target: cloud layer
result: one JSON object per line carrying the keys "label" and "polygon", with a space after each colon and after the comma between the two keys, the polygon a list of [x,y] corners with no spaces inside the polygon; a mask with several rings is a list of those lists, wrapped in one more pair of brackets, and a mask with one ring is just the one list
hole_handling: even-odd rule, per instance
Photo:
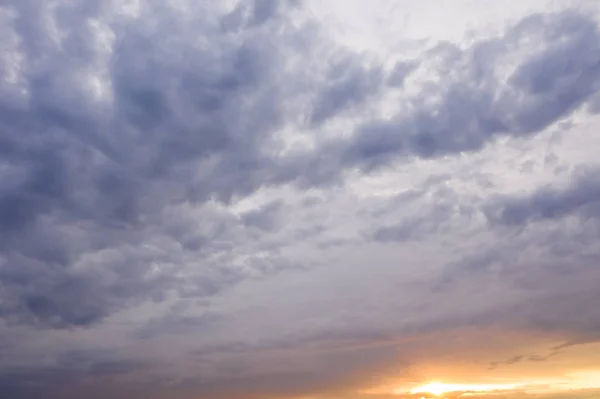
{"label": "cloud layer", "polygon": [[[567,348],[597,342],[600,313],[590,304],[600,302],[597,240],[600,192],[595,131],[600,84],[600,27],[595,8],[584,1],[567,3],[550,13],[542,6],[516,16],[496,30],[484,28],[461,41],[411,40],[409,49],[361,50],[336,36],[332,24],[316,16],[313,3],[289,0],[179,1],[14,0],[0,3],[0,190],[0,396],[15,398],[129,397],[156,398],[344,395],[393,380],[411,382],[429,357],[465,350],[454,338],[462,333],[480,343],[500,343],[502,334],[519,334],[508,349],[480,353],[483,364],[507,367],[533,357],[523,354],[525,343]],[[442,344],[430,346],[430,336]]]}

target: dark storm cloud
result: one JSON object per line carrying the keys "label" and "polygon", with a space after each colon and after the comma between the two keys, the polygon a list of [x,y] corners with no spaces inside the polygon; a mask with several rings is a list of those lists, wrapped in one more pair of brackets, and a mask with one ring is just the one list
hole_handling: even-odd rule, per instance
{"label": "dark storm cloud", "polygon": [[500,224],[518,226],[537,221],[559,219],[571,215],[580,216],[583,220],[590,219],[597,219],[600,215],[600,183],[598,179],[598,170],[594,169],[583,172],[572,180],[568,186],[561,189],[549,186],[536,190],[532,195],[498,198],[486,206],[485,213],[490,222]]}

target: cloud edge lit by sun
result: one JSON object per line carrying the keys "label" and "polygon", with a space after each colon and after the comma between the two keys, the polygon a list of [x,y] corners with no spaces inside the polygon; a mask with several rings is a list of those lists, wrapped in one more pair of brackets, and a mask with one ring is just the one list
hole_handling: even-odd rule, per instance
{"label": "cloud edge lit by sun", "polygon": [[497,391],[512,390],[520,386],[516,384],[452,384],[435,381],[409,390],[411,394],[431,394],[435,396],[439,396],[451,392],[474,392],[481,393]]}

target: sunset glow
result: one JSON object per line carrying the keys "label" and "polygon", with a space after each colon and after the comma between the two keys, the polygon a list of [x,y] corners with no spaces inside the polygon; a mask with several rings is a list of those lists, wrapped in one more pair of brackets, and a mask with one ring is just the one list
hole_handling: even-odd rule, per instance
{"label": "sunset glow", "polygon": [[473,392],[487,392],[501,390],[508,390],[516,388],[517,384],[450,384],[439,382],[432,382],[425,385],[412,389],[410,392],[414,394],[421,393],[429,393],[438,396],[450,392],[464,391]]}

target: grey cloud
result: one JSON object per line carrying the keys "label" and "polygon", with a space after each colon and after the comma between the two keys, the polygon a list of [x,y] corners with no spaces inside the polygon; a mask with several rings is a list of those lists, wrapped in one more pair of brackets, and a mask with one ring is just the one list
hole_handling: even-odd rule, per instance
{"label": "grey cloud", "polygon": [[466,325],[490,325],[535,331],[545,334],[563,334],[568,342],[591,342],[597,339],[600,322],[600,313],[588,305],[600,299],[595,283],[600,277],[600,272],[595,266],[600,260],[600,254],[595,243],[598,230],[582,224],[568,228],[563,223],[552,226],[536,226],[516,231],[512,229],[498,229],[493,231],[493,238],[489,245],[484,245],[447,266],[435,289],[437,293],[447,298],[463,295],[482,304],[483,308],[462,322]]}
{"label": "grey cloud", "polygon": [[377,169],[390,163],[404,150],[405,144],[402,135],[402,128],[390,122],[373,122],[362,126],[355,132],[356,136],[342,151],[341,162],[347,166],[358,166],[367,171]]}
{"label": "grey cloud", "polygon": [[[301,188],[339,184],[347,170],[357,167],[366,173],[381,168],[401,158],[414,156],[430,158],[478,150],[497,137],[506,136],[525,138],[538,133],[582,106],[597,90],[600,74],[597,45],[599,33],[596,22],[583,14],[564,12],[559,14],[539,15],[528,18],[510,29],[502,37],[481,41],[465,50],[444,42],[427,53],[417,68],[430,69],[440,76],[438,82],[424,85],[418,94],[408,99],[406,104],[399,104],[397,114],[387,119],[374,119],[361,123],[348,138],[327,141],[311,152],[295,154],[272,164],[272,173],[264,176],[270,183],[296,182]],[[370,93],[363,84],[370,70],[354,66],[345,68],[355,72],[347,82],[341,74],[339,82],[333,81],[320,97],[326,104],[317,108],[328,118],[352,103],[365,101]],[[526,37],[533,37],[539,47],[524,57],[507,78],[500,68],[505,61],[529,45],[524,42]],[[336,100],[338,90],[345,93],[343,103]],[[380,84],[372,82],[373,90],[381,90]]]}
{"label": "grey cloud", "polygon": [[[497,136],[527,137],[539,132],[581,106],[597,91],[600,80],[600,61],[597,56],[599,32],[595,21],[583,15],[570,12],[560,14],[532,16],[507,31],[504,36],[480,42],[467,49],[462,49],[450,44],[442,44],[430,51],[424,59],[438,59],[437,63],[429,67],[439,74],[439,82],[426,87],[404,107],[412,110],[401,112],[389,119],[369,121],[358,128],[350,139],[324,148],[329,156],[318,155],[306,161],[320,183],[322,174],[339,173],[340,168],[330,164],[371,170],[388,164],[402,156],[415,156],[427,158],[478,150]],[[521,61],[506,82],[498,68],[504,60],[523,48],[525,37],[534,36],[541,47]],[[423,62],[421,68],[428,67]]]}
{"label": "grey cloud", "polygon": [[[82,0],[56,3],[22,0],[2,2],[16,17],[0,27],[20,40],[6,57],[22,59],[17,80],[8,79],[8,71],[0,69],[0,314],[3,323],[26,325],[44,334],[45,329],[88,327],[125,308],[147,301],[161,301],[170,295],[180,298],[211,297],[242,281],[297,268],[299,261],[273,251],[253,257],[245,231],[260,235],[277,229],[282,206],[279,202],[244,214],[240,219],[213,209],[267,186],[295,183],[298,188],[341,184],[346,170],[358,168],[365,172],[386,166],[400,156],[432,157],[476,150],[498,135],[529,136],[577,109],[598,89],[598,27],[585,16],[568,13],[529,19],[499,39],[483,42],[465,51],[445,44],[423,57],[443,59],[434,69],[446,78],[422,93],[390,120],[365,121],[349,139],[319,144],[314,153],[279,157],[269,153],[279,129],[286,128],[288,112],[306,106],[311,129],[368,103],[386,84],[400,86],[416,67],[399,64],[388,77],[379,66],[365,66],[360,56],[321,66],[329,81],[310,80],[298,70],[311,59],[311,35],[289,23],[297,1],[258,0],[244,3],[224,16],[206,2],[190,2],[191,10],[178,10],[174,2],[144,2],[139,20],[117,10],[116,2]],[[323,360],[329,372],[324,374],[314,359],[305,362],[313,368],[281,371],[279,384],[264,386],[269,369],[201,385],[189,382],[195,392],[223,393],[226,386],[253,387],[264,393],[289,393],[349,383],[397,360],[389,349],[337,354]],[[0,394],[15,398],[32,397],[66,383],[122,376],[145,366],[110,355],[97,352],[65,355],[53,366],[38,370],[11,370],[1,373]],[[527,214],[522,220],[548,217],[547,207],[553,215],[578,211],[595,212],[593,196],[598,189],[590,178],[566,193],[555,192],[547,199],[499,206]],[[154,320],[139,330],[134,338],[186,333],[214,325],[220,318],[175,314]],[[533,31],[541,31],[542,50],[519,65],[506,86],[493,69],[522,45],[520,40]],[[577,307],[597,299],[590,290],[571,298],[557,316],[538,319],[538,325],[559,325],[565,317],[580,329],[597,329],[597,317],[585,324],[578,318],[568,319]],[[401,238],[393,225],[375,232],[381,240]],[[289,52],[301,59],[293,69],[286,62]],[[549,310],[536,302],[529,311]],[[427,105],[425,99],[438,97],[437,105]],[[302,103],[307,90],[312,103]]]}
{"label": "grey cloud", "polygon": [[[452,188],[445,183],[451,179],[449,175],[444,174],[429,177],[416,188],[395,196],[371,213],[376,219],[375,227],[365,233],[368,238],[384,243],[417,240],[439,233],[452,232],[456,227],[451,223],[459,218],[463,224],[477,214],[478,210],[476,205],[480,200],[475,196],[468,197]],[[485,176],[475,172],[470,175],[464,175],[463,180],[472,179],[481,184],[486,184]],[[397,221],[394,214],[399,208],[405,211],[401,219]]]}
{"label": "grey cloud", "polygon": [[0,393],[9,397],[17,399],[25,399],[38,397],[59,398],[74,398],[79,397],[73,391],[79,386],[85,388],[86,396],[102,398],[109,391],[112,397],[126,398],[133,392],[131,384],[127,384],[127,380],[131,377],[151,370],[154,365],[145,361],[123,357],[110,350],[98,349],[80,349],[61,353],[54,360],[53,366],[43,365],[26,368],[16,368],[10,371],[4,371],[0,376]]}
{"label": "grey cloud", "polygon": [[512,357],[509,359],[502,361],[491,362],[489,367],[490,369],[494,369],[500,366],[511,365],[516,364],[520,362],[524,359],[524,355],[519,355]]}
{"label": "grey cloud", "polygon": [[283,205],[279,200],[265,205],[257,209],[246,212],[241,215],[242,221],[247,227],[255,227],[267,231],[272,230],[277,227]]}
{"label": "grey cloud", "polygon": [[400,61],[397,62],[387,78],[387,84],[393,87],[402,87],[406,79],[410,73],[418,67],[418,61]]}
{"label": "grey cloud", "polygon": [[354,56],[341,61],[332,67],[328,74],[325,86],[318,95],[314,105],[310,119],[311,125],[315,126],[320,124],[341,112],[363,103],[380,90],[383,77],[383,71],[378,67],[370,67],[361,65]]}
{"label": "grey cloud", "polygon": [[360,348],[337,348],[321,351],[306,350],[277,353],[273,352],[262,353],[250,352],[247,357],[236,357],[234,362],[222,362],[221,366],[228,378],[202,382],[190,380],[190,391],[195,392],[200,397],[274,397],[346,392],[354,388],[366,386],[371,382],[375,382],[392,367],[396,368],[407,366],[393,347],[384,345]]}
{"label": "grey cloud", "polygon": [[[196,361],[189,363],[189,377],[176,376],[164,369],[164,363],[152,363],[120,356],[114,352],[102,350],[74,350],[59,354],[51,367],[44,365],[4,372],[0,378],[0,392],[19,399],[39,396],[45,393],[48,398],[75,398],[87,393],[92,397],[172,398],[257,397],[343,391],[362,386],[367,381],[374,381],[392,368],[405,366],[393,347],[389,345],[362,346],[338,345],[307,346],[298,351],[298,344],[290,341],[286,343],[269,343],[267,347],[237,348],[230,345],[193,354]],[[332,342],[336,342],[338,337],[332,336]]]}
{"label": "grey cloud", "polygon": [[584,219],[597,219],[600,215],[600,185],[597,178],[598,171],[594,169],[582,173],[578,176],[566,187],[561,189],[550,187],[544,187],[527,196],[502,197],[492,200],[484,209],[487,218],[491,223],[513,226],[518,226],[537,221],[558,219],[571,215],[576,215]]}
{"label": "grey cloud", "polygon": [[401,242],[409,240],[413,234],[416,227],[418,227],[418,222],[406,223],[397,225],[378,228],[373,234],[373,238],[377,241],[386,242]]}
{"label": "grey cloud", "polygon": [[134,334],[135,338],[149,339],[161,335],[169,335],[191,333],[199,333],[205,331],[221,320],[221,315],[208,311],[200,315],[186,315],[174,313],[169,313],[165,316],[151,321],[136,330]]}
{"label": "grey cloud", "polygon": [[[576,108],[598,90],[599,86],[600,59],[594,42],[598,36],[598,25],[592,20],[586,21],[575,15],[566,15],[555,24],[550,26],[545,35],[549,41],[561,43],[557,45],[551,45],[544,51],[534,56],[522,65],[511,78],[513,85],[521,89],[532,98],[523,103],[524,108],[521,113],[515,115],[515,121],[528,130],[538,130],[553,122],[558,117]],[[527,25],[537,25],[539,17],[532,17],[523,22],[518,26],[518,30],[527,29]]]}
{"label": "grey cloud", "polygon": [[[566,329],[571,330],[576,338],[582,339],[591,335],[597,336],[597,332],[600,327],[600,312],[589,308],[589,304],[598,301],[600,297],[595,289],[583,285],[577,293],[570,290],[549,295],[542,299],[533,300],[527,304],[522,304],[518,309],[514,308],[508,309],[497,316],[512,320],[515,325],[535,328],[544,331],[560,331]],[[582,309],[586,309],[585,315],[581,314]]]}
{"label": "grey cloud", "polygon": [[256,0],[251,2],[239,3],[234,10],[224,17],[221,24],[226,30],[237,29],[248,27],[253,27],[261,25],[276,17],[288,7],[297,7],[301,4],[301,0]]}
{"label": "grey cloud", "polygon": [[101,263],[91,262],[84,271],[74,271],[69,264],[60,264],[53,262],[51,258],[39,260],[29,258],[24,255],[10,255],[6,257],[1,272],[4,298],[0,307],[0,313],[9,322],[23,322],[58,328],[90,325],[132,300],[158,299],[167,291],[174,288],[175,279],[163,272],[151,277],[144,278],[148,272],[147,262],[159,260],[140,253],[134,254],[125,248],[100,251],[99,259],[104,259]]}
{"label": "grey cloud", "polygon": [[588,106],[588,111],[593,114],[597,114],[600,113],[600,94],[595,94],[590,100]]}
{"label": "grey cloud", "polygon": [[[6,28],[20,38],[20,46],[14,51],[24,59],[19,82],[23,93],[4,96],[0,105],[3,178],[0,188],[0,246],[3,256],[0,268],[2,288],[0,314],[10,322],[31,323],[59,328],[90,325],[133,301],[162,298],[166,292],[190,283],[172,277],[173,267],[165,266],[157,276],[149,277],[150,263],[181,264],[186,252],[157,255],[133,250],[166,222],[160,215],[172,205],[187,201],[204,202],[213,198],[225,201],[253,190],[260,184],[253,176],[271,164],[261,158],[261,146],[281,123],[277,68],[282,64],[281,49],[287,39],[270,34],[285,22],[287,9],[296,2],[266,1],[246,2],[240,19],[246,32],[241,41],[218,25],[201,3],[191,20],[166,3],[146,3],[139,19],[119,14],[114,3],[83,0],[59,3],[55,9],[28,0],[5,4],[16,16]],[[211,234],[200,237],[183,236],[186,251],[205,250]],[[191,291],[213,293],[241,278],[219,281],[209,278],[211,288]],[[106,96],[104,101],[87,80],[98,76]],[[53,25],[64,35],[59,44],[52,39]],[[92,263],[85,260],[88,256],[105,257],[104,261]],[[211,46],[197,47],[197,37],[208,41]],[[2,91],[14,90],[3,76]],[[205,287],[203,276],[196,283]]]}
{"label": "grey cloud", "polygon": [[371,236],[375,241],[384,242],[402,242],[419,238],[429,234],[434,234],[444,228],[444,224],[448,222],[451,218],[460,215],[467,216],[470,211],[467,206],[458,206],[440,201],[439,203],[433,205],[433,209],[416,216],[410,217],[396,224],[392,224],[377,228],[372,232]]}
{"label": "grey cloud", "polygon": [[541,355],[536,353],[524,355],[517,355],[510,358],[506,360],[500,361],[495,361],[490,363],[489,368],[491,369],[495,369],[499,367],[505,367],[524,362],[543,362],[560,354],[561,350],[560,348],[551,348],[549,352],[545,354]]}

